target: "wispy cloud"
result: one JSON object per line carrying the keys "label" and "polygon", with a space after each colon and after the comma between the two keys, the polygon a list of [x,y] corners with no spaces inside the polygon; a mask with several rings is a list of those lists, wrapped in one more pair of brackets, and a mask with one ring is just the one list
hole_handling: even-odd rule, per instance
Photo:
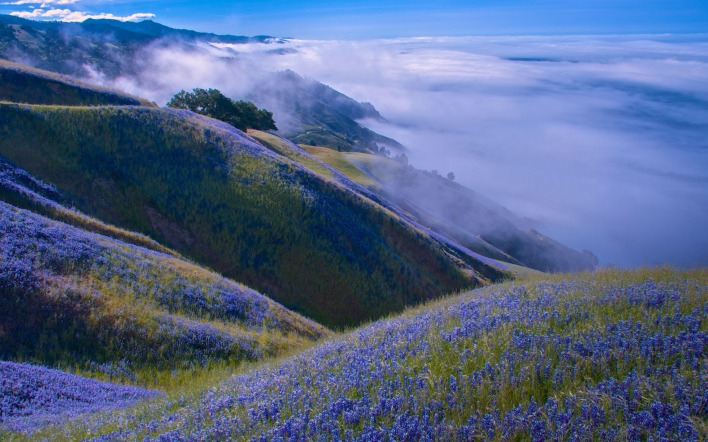
{"label": "wispy cloud", "polygon": [[[136,21],[154,18],[156,14],[150,13],[136,13],[126,16],[119,16],[109,13],[92,13],[80,11],[75,11],[68,9],[50,9],[46,10],[41,8],[37,8],[30,11],[15,11],[10,13],[10,15],[28,19],[46,19],[70,22],[82,22],[88,19],[110,19],[122,21]],[[58,0],[62,2],[67,0]]]}

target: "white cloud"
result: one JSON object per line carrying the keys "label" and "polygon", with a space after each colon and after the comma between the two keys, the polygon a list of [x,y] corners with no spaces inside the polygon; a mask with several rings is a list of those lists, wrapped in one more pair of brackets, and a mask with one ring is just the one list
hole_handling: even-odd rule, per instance
{"label": "white cloud", "polygon": [[28,19],[45,19],[69,22],[82,22],[88,19],[110,19],[122,21],[136,21],[154,18],[156,14],[148,13],[137,13],[126,16],[116,16],[110,13],[88,13],[80,11],[74,11],[67,9],[51,9],[47,10],[39,8],[31,11],[19,11],[11,12],[10,15]]}
{"label": "white cloud", "polygon": [[62,5],[75,4],[80,0],[18,0],[14,2],[6,2],[0,3],[0,5],[28,5],[41,4],[40,8],[45,8],[50,5],[54,4],[55,5]]}

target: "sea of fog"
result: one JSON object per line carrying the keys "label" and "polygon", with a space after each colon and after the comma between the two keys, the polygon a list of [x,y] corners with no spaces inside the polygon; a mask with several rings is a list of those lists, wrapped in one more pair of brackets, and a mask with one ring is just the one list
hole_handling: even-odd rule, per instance
{"label": "sea of fog", "polygon": [[162,48],[150,56],[150,68],[142,79],[122,79],[112,84],[163,103],[179,88],[218,87],[233,96],[246,93],[252,76],[260,72],[287,69],[321,81],[358,100],[372,102],[388,122],[363,121],[364,125],[404,143],[413,167],[454,173],[457,181],[493,199],[522,216],[538,221],[538,230],[574,248],[592,250],[604,265],[632,266],[647,264],[708,265],[708,35],[678,36],[638,36],[413,38],[359,42],[292,40],[276,51],[266,46],[236,46],[238,67],[222,56],[232,54],[227,47],[209,47],[201,54],[180,54]]}

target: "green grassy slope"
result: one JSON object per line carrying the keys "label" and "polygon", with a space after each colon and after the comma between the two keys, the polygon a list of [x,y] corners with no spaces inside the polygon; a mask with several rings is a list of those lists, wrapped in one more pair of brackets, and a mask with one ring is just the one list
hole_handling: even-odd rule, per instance
{"label": "green grassy slope", "polygon": [[[492,268],[501,269],[520,276],[537,273],[536,270],[514,264],[515,260],[477,237],[473,237],[462,229],[458,229],[462,238],[471,238],[476,249],[470,250],[441,233],[444,230],[432,230],[420,224],[410,213],[416,213],[416,209],[406,204],[391,204],[382,183],[378,181],[351,158],[358,156],[369,157],[383,161],[388,161],[395,165],[400,165],[385,158],[358,153],[343,153],[324,147],[305,145],[297,145],[273,133],[251,130],[249,134],[265,147],[304,166],[310,170],[336,182],[357,193],[383,206],[408,222],[429,233],[446,248],[448,253],[467,265],[475,267],[480,260]],[[425,218],[420,220],[430,226],[438,227],[430,223],[431,218]],[[495,279],[494,274],[485,275],[483,269],[478,268],[484,277]]]}
{"label": "green grassy slope", "polygon": [[339,152],[326,147],[322,147],[302,144],[301,147],[306,151],[325,163],[333,167],[355,182],[373,191],[381,190],[381,183],[361,169],[355,162],[351,161],[349,156],[345,153]]}
{"label": "green grassy slope", "polygon": [[88,232],[0,202],[0,360],[29,361],[72,370],[98,377],[161,387],[181,382],[183,376],[210,366],[229,366],[276,355],[302,346],[329,334],[323,327],[290,311],[252,290],[181,259]]}
{"label": "green grassy slope", "polygon": [[430,237],[369,200],[285,160],[253,142],[229,126],[186,112],[144,108],[72,108],[0,104],[0,154],[65,192],[73,206],[106,222],[145,234],[191,258],[256,289],[328,326],[347,326],[400,309],[407,305],[504,276],[501,272],[477,262],[474,270],[453,257]]}
{"label": "green grassy slope", "polygon": [[34,104],[79,105],[139,105],[156,106],[143,98],[134,97],[122,92],[103,88],[78,81],[68,77],[0,59],[0,101]]}

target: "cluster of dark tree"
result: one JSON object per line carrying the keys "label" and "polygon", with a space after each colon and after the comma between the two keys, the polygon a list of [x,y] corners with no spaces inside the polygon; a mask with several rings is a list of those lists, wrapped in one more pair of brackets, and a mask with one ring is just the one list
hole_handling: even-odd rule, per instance
{"label": "cluster of dark tree", "polygon": [[231,100],[216,89],[207,89],[195,88],[192,92],[180,91],[166,104],[170,108],[185,109],[223,121],[243,131],[247,129],[268,130],[277,130],[272,113],[264,109],[259,109],[251,102]]}

